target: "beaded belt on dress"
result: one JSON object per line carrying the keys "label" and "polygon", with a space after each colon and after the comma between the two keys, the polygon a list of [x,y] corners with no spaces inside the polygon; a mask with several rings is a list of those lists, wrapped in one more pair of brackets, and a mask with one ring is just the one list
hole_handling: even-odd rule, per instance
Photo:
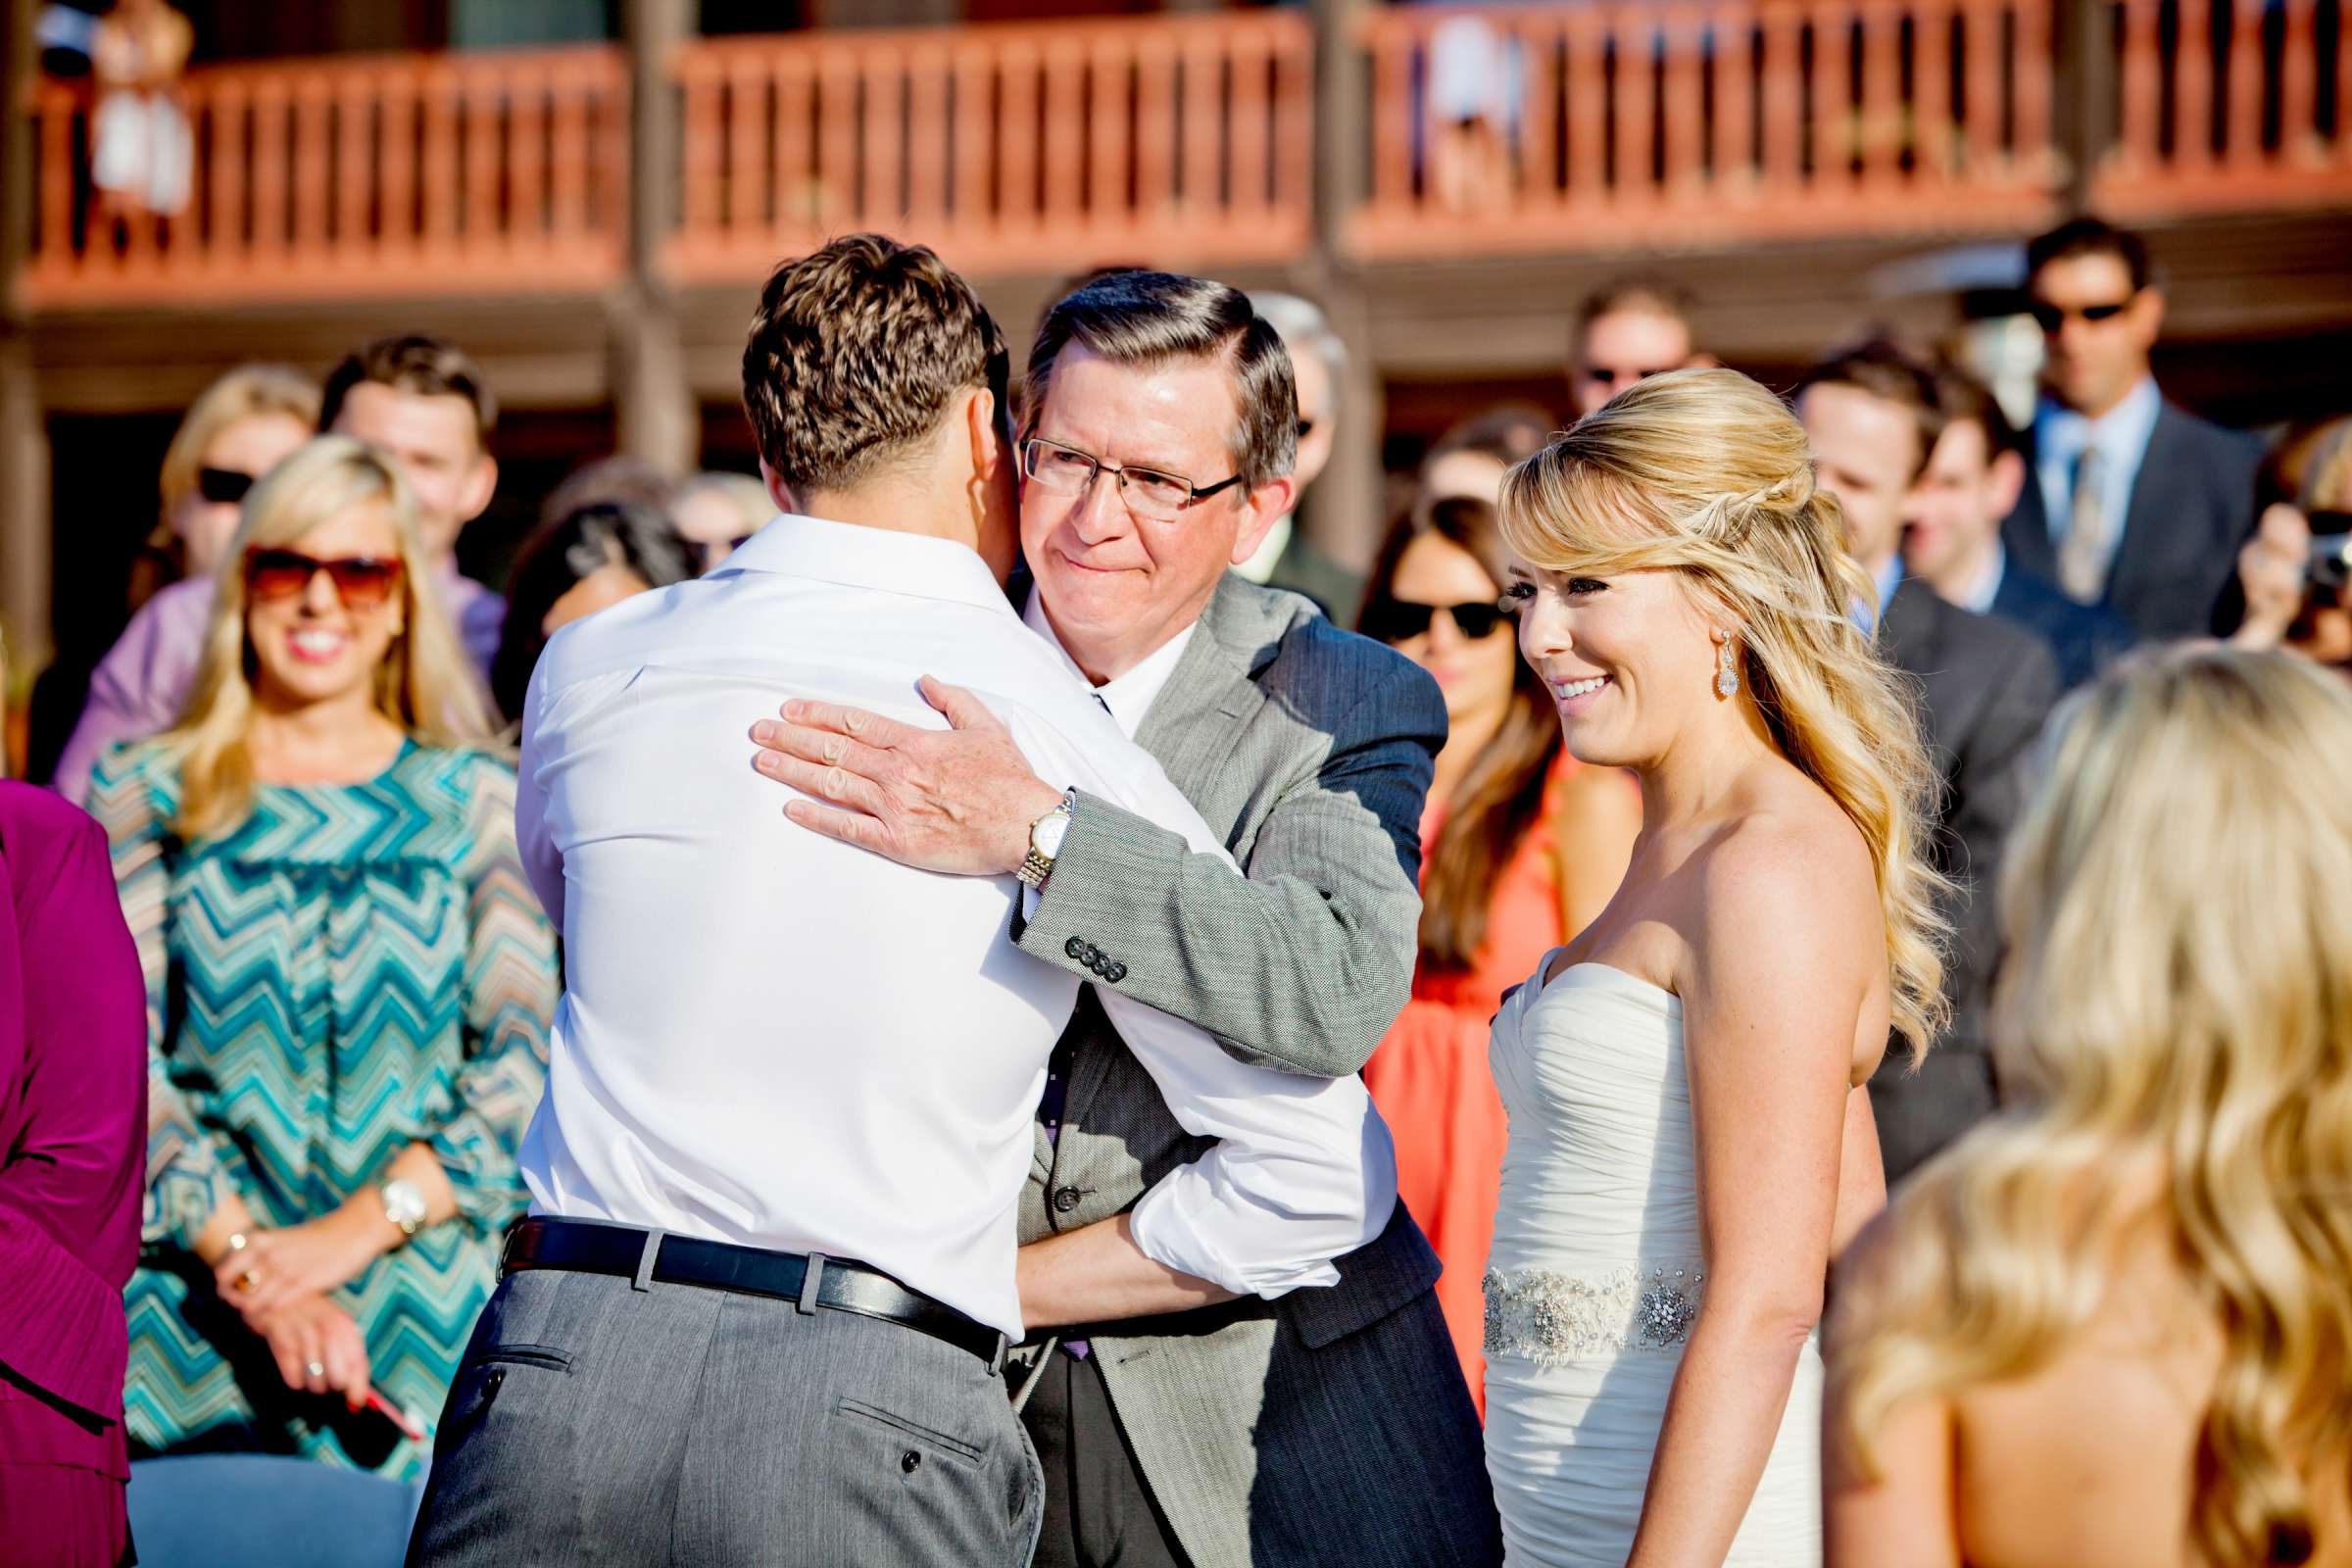
{"label": "beaded belt on dress", "polygon": [[1489,1356],[1506,1354],[1541,1363],[1630,1350],[1671,1350],[1682,1347],[1696,1316],[1705,1276],[1694,1264],[1625,1265],[1605,1272],[1573,1275],[1543,1268],[1487,1271],[1483,1280],[1485,1294],[1484,1349]]}

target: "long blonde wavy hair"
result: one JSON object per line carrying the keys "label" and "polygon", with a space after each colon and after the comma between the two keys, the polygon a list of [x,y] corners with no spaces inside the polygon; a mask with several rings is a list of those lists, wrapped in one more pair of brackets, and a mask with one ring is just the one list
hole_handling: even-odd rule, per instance
{"label": "long blonde wavy hair", "polygon": [[[2033,1373],[2062,1349],[2107,1304],[2116,1238],[2151,1219],[2225,1339],[2197,1447],[2193,1538],[2216,1564],[2305,1560],[2319,1518],[2352,1500],[2341,1421],[2352,1365],[2352,695],[2335,676],[2293,657],[2194,645],[2130,661],[2062,710],[2042,748],[2043,782],[2009,847],[2001,902],[2013,955],[1996,993],[1995,1050],[2005,1087],[2024,1093],[2030,1105],[1979,1128],[1897,1194],[1856,1339],[1833,1370],[1847,1420],[1831,1435],[1874,1477],[1873,1437],[1899,1402]],[[2314,1507],[2318,1487],[2335,1489],[2334,1508]]]}
{"label": "long blonde wavy hair", "polygon": [[1834,497],[1818,488],[1804,430],[1781,400],[1744,374],[1720,368],[1670,372],[1639,381],[1505,475],[1501,526],[1512,552],[1531,565],[1560,573],[1602,575],[1647,569],[1674,569],[1735,624],[1742,678],[1783,755],[1831,796],[1862,834],[1873,860],[1885,922],[1892,1022],[1918,1061],[1946,1018],[1940,946],[1946,924],[1937,905],[1950,886],[1927,856],[1936,781],[1907,679],[1886,664],[1851,618],[1854,606],[1875,603],[1875,585],[1846,550],[1843,516]]}
{"label": "long blonde wavy hair", "polygon": [[410,735],[428,746],[482,744],[492,735],[479,682],[430,583],[412,498],[396,467],[379,453],[346,436],[317,437],[284,460],[255,486],[244,502],[238,529],[220,570],[200,662],[180,721],[160,740],[177,760],[181,796],[173,829],[185,840],[230,831],[249,814],[256,780],[248,740],[254,709],[255,655],[247,631],[246,557],[250,548],[293,546],[316,527],[358,509],[382,509],[400,540],[402,624],[376,675],[376,707]]}

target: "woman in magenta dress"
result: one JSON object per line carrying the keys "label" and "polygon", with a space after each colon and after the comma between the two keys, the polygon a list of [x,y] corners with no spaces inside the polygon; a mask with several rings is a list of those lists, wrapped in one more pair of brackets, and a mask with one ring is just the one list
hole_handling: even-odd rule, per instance
{"label": "woman in magenta dress", "polygon": [[0,780],[0,1555],[14,1568],[110,1568],[127,1555],[124,1490],[128,1475],[122,1415],[126,1340],[122,1292],[136,1261],[144,1177],[145,1106],[144,995],[140,966],[116,895],[105,834],[91,818],[45,790]]}

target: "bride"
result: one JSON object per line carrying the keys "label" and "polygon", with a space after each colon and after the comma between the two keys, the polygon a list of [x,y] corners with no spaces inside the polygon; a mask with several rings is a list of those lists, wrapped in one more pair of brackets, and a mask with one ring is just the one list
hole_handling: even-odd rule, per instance
{"label": "bride", "polygon": [[1737,371],[1701,368],[1643,379],[1510,472],[1502,498],[1522,653],[1552,690],[1568,750],[1587,764],[1632,768],[1642,786],[1645,820],[1619,894],[1568,949],[1555,951],[1497,1014],[1490,1054],[1511,1126],[1487,1287],[1488,1457],[1512,1564],[1799,1564],[1820,1560],[1818,1322],[1830,1256],[1884,1199],[1865,1084],[1893,1033],[1920,1054],[1939,1022],[1938,876],[1926,862],[1928,759],[1905,693],[1853,619],[1874,587],[1845,552],[1837,503],[1816,489],[1803,430],[1774,396]]}

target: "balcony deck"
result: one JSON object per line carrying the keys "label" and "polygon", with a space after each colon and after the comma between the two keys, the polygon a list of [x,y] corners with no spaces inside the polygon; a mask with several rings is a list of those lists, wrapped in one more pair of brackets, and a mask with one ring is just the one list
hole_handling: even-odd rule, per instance
{"label": "balcony deck", "polygon": [[[607,292],[628,271],[630,180],[655,176],[673,191],[650,271],[668,288],[739,284],[830,233],[870,226],[924,239],[975,275],[1047,277],[1140,259],[1188,268],[1335,268],[1651,251],[1705,255],[1799,241],[1931,241],[2023,234],[2076,196],[2127,221],[2352,211],[2352,33],[2345,0],[2122,0],[2112,8],[2112,55],[2069,78],[2056,46],[2068,0],[1653,0],[1495,8],[1366,10],[1325,63],[1367,83],[1353,163],[1316,156],[1318,37],[1299,12],[1265,11],[691,40],[664,63],[679,122],[676,168],[633,170],[628,60],[619,47],[337,58],[204,68],[182,89],[195,146],[193,198],[161,223],[115,221],[89,188],[87,95],[48,81],[28,95],[38,166],[32,246],[16,286],[35,313]],[[2078,182],[2061,132],[2084,80],[2112,83],[2115,111]],[[1317,189],[1360,164],[1363,189]]]}

